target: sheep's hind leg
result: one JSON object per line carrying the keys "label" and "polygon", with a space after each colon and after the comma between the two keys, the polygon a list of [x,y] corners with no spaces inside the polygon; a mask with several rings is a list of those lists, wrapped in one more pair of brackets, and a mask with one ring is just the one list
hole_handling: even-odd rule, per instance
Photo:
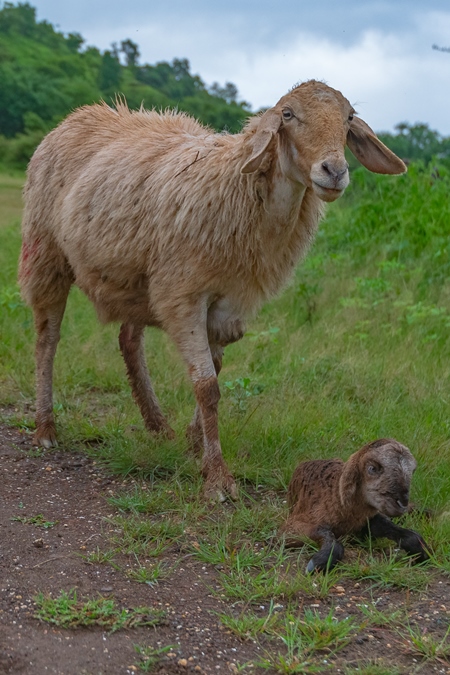
{"label": "sheep's hind leg", "polygon": [[145,359],[144,342],[144,327],[123,323],[120,329],[119,339],[120,348],[124,359],[133,396],[141,412],[146,428],[151,432],[162,433],[169,438],[174,438],[175,434],[162,412],[152,386]]}
{"label": "sheep's hind leg", "polygon": [[33,444],[49,448],[57,445],[55,424],[53,412],[53,365],[57,347],[60,337],[60,328],[66,304],[66,298],[61,302],[49,308],[34,308],[34,317],[37,336],[35,353],[36,361],[36,428],[33,438]]}
{"label": "sheep's hind leg", "polygon": [[[200,455],[203,450],[203,429],[201,413],[199,405],[197,404],[193,418],[186,431],[186,435],[190,448],[196,455]],[[218,376],[221,370],[224,348],[217,345],[210,345],[210,349],[216,374]]]}
{"label": "sheep's hind leg", "polygon": [[412,530],[401,527],[393,523],[388,517],[378,514],[369,520],[368,525],[362,533],[370,536],[374,538],[380,538],[385,537],[394,541],[404,550],[410,555],[415,557],[415,562],[418,563],[424,562],[429,559],[429,551],[427,545],[420,535]]}

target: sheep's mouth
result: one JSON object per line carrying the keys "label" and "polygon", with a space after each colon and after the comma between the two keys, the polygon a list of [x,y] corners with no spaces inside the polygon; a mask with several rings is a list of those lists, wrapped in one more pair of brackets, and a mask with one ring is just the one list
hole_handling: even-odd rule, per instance
{"label": "sheep's mouth", "polygon": [[340,189],[338,188],[333,188],[325,187],[314,181],[312,181],[312,186],[318,197],[324,201],[329,202],[335,201],[337,199],[344,193],[345,187]]}
{"label": "sheep's mouth", "polygon": [[408,508],[408,503],[405,504],[395,497],[390,497],[385,509],[385,515],[392,516],[390,517],[398,516],[402,515],[406,513]]}

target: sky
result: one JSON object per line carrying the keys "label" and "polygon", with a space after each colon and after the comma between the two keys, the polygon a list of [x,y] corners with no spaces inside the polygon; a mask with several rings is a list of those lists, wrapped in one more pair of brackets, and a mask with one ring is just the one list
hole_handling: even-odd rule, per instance
{"label": "sky", "polygon": [[189,60],[192,74],[198,74],[206,84],[232,82],[237,86],[240,98],[250,103],[252,110],[273,106],[293,85],[311,78],[322,80],[343,93],[355,107],[362,118],[376,131],[392,131],[399,122],[425,123],[445,136],[450,136],[450,52],[437,51],[431,46],[450,47],[450,0],[229,0],[225,3],[212,0],[53,0],[28,0],[37,10],[37,20],[47,20],[64,33],[79,32],[88,44],[105,51],[114,42],[130,39],[140,47],[140,64],[184,58]]}

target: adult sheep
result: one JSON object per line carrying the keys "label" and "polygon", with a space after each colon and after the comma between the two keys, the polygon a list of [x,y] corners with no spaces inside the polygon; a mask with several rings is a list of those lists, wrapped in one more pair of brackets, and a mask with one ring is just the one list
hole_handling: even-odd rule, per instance
{"label": "adult sheep", "polygon": [[37,395],[35,444],[51,447],[56,441],[52,404],[53,362],[69,288],[75,282],[94,304],[101,322],[120,321],[119,341],[134,396],[149,431],[174,434],[158,406],[145,363],[143,336],[145,326],[156,326],[169,333],[187,364],[198,404],[187,434],[197,448],[203,446],[202,468],[207,496],[223,499],[225,493],[236,496],[236,484],[223,460],[218,431],[219,373],[225,346],[243,337],[245,320],[284,285],[312,239],[322,213],[322,204],[339,198],[350,181],[344,151],[346,143],[361,163],[374,173],[399,174],[406,170],[403,162],[382,144],[341,93],[316,80],[295,87],[272,108],[251,119],[239,135],[215,134],[185,114],[174,112],[132,111],[120,100],[114,109],[104,104],[82,107],[71,114],[41,142],[30,162],[24,196],[23,238],[19,277],[24,298],[33,307],[36,330]]}

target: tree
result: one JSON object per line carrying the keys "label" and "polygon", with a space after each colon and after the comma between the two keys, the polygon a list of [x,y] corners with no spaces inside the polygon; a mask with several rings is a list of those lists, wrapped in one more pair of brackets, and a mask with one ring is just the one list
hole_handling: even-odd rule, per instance
{"label": "tree", "polygon": [[121,42],[120,51],[124,53],[127,67],[134,69],[137,65],[140,54],[138,45],[129,39],[128,39]]}

